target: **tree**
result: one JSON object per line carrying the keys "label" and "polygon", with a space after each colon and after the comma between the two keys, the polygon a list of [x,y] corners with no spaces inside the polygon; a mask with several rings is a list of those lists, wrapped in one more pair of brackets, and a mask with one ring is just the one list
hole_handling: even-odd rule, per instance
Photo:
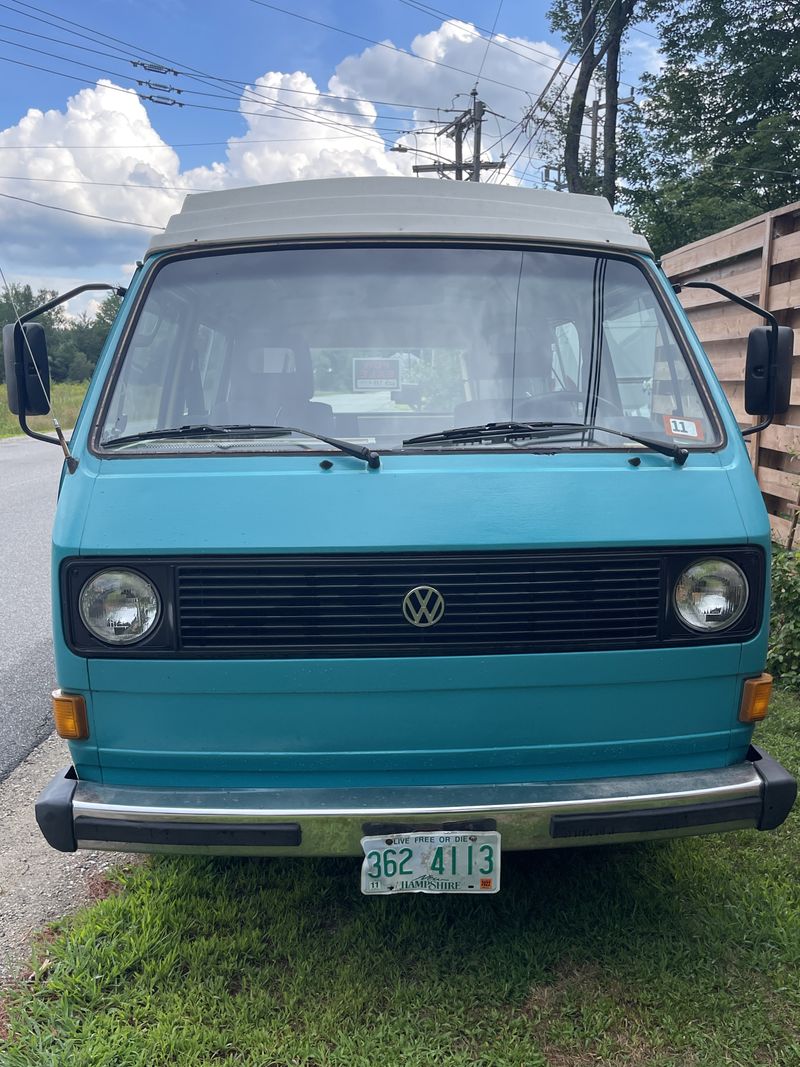
{"label": "tree", "polygon": [[[52,381],[83,381],[90,378],[122,299],[112,292],[101,303],[94,317],[86,314],[70,318],[62,305],[36,319],[44,326],[47,338],[50,370]],[[56,292],[42,289],[35,293],[29,285],[14,284],[0,292],[0,324],[14,321],[18,312],[21,316],[53,298]],[[4,361],[0,358],[0,382],[4,382]]]}
{"label": "tree", "polygon": [[657,20],[664,63],[660,72],[642,78],[642,106],[628,113],[623,124],[621,168],[627,181],[623,196],[628,211],[659,254],[800,198],[800,63],[800,8],[773,0],[649,0],[643,13]]}
{"label": "tree", "polygon": [[114,322],[122,302],[122,298],[116,292],[109,292],[101,302],[93,321],[93,325],[95,329],[100,331],[104,340]]}
{"label": "tree", "polygon": [[585,154],[580,153],[588,92],[593,80],[601,73],[605,84],[605,98],[602,178],[600,184],[601,192],[613,206],[617,191],[617,134],[619,67],[620,53],[624,35],[634,19],[638,0],[555,0],[548,13],[551,26],[568,40],[579,42],[576,46],[579,51],[578,71],[567,114],[564,144],[564,167],[569,192],[597,192],[597,178],[586,165]]}

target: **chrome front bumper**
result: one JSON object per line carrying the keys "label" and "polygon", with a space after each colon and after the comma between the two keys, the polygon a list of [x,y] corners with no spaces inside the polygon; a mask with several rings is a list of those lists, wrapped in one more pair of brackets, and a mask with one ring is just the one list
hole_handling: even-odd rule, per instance
{"label": "chrome front bumper", "polygon": [[522,850],[664,838],[747,828],[771,829],[781,824],[791,810],[797,789],[793,776],[761,750],[752,746],[745,761],[727,768],[677,773],[564,782],[479,786],[397,787],[338,789],[157,790],[109,786],[77,779],[71,766],[58,773],[37,799],[36,818],[47,841],[62,852],[83,848],[130,852],[159,852],[249,855],[358,856],[361,836],[428,828],[462,830],[499,829],[504,850]]}

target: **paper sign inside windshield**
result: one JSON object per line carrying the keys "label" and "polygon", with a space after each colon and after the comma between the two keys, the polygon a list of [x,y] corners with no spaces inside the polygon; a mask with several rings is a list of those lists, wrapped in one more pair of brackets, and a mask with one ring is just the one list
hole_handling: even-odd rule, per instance
{"label": "paper sign inside windshield", "polygon": [[399,390],[401,386],[401,379],[400,360],[396,358],[378,358],[357,357],[353,358],[353,375],[354,391],[389,390]]}

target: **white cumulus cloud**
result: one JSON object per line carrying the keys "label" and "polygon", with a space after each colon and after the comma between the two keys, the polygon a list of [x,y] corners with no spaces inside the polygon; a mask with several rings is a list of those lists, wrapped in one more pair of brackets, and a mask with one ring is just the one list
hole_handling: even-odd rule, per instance
{"label": "white cumulus cloud", "polygon": [[[103,277],[125,282],[132,262],[141,256],[150,233],[144,226],[161,227],[180,206],[185,192],[329,176],[410,174],[415,156],[390,151],[395,143],[452,157],[452,141],[426,133],[402,136],[403,129],[429,129],[432,121],[448,121],[448,108],[465,108],[475,79],[465,72],[483,71],[479,92],[497,115],[487,116],[483,141],[495,160],[519,131],[505,136],[543,87],[558,60],[556,50],[544,43],[500,35],[490,49],[469,23],[452,20],[412,40],[411,54],[373,45],[340,61],[323,90],[304,71],[264,73],[231,102],[247,125],[244,133],[231,136],[220,159],[184,171],[178,153],[160,137],[137,91],[102,81],[67,98],[63,110],[29,110],[16,125],[0,132],[0,157],[5,177],[0,178],[0,225],[3,267],[11,276],[45,285]],[[371,100],[418,106],[409,113]],[[56,211],[30,205],[26,200],[66,210]],[[124,220],[127,226],[85,216]]]}

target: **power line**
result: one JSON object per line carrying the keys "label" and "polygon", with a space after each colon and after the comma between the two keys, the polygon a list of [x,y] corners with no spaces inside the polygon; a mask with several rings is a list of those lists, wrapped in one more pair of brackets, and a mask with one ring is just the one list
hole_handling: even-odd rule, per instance
{"label": "power line", "polygon": [[[545,99],[546,95],[568,58],[575,45],[574,39],[560,58],[557,66],[553,71],[548,81],[541,91],[536,101],[528,110],[519,123],[519,132],[515,138],[507,155],[513,150],[518,141],[525,131],[525,124],[528,118],[532,116],[535,109],[541,106]],[[560,96],[568,84],[576,67],[573,67],[541,121],[512,163],[508,172],[500,178],[499,185],[503,183],[508,174],[514,174],[516,164],[532,142],[537,133],[541,129]],[[582,33],[584,25],[596,12],[599,0],[594,0],[592,6],[582,21],[579,28],[578,33]],[[587,48],[591,46],[597,33],[596,32]]]}
{"label": "power line", "polygon": [[52,184],[85,185],[134,190],[144,190],[193,193],[209,191],[214,191],[209,189],[199,189],[192,187],[185,187],[166,185],[141,184],[130,182],[113,182],[101,181],[84,178],[54,178],[20,175],[0,175],[0,181],[21,181]]}
{"label": "power line", "polygon": [[[370,134],[383,132],[394,134],[428,132],[424,130],[410,131],[395,127],[388,127],[365,124],[361,125],[342,123],[290,113],[283,113],[289,105],[274,105],[280,109],[278,114],[266,114],[262,112],[249,111],[241,108],[224,108],[217,106],[186,102],[182,106],[190,108],[279,120],[291,120],[301,123],[312,123],[338,130],[345,130],[351,136],[355,136],[367,140],[374,145],[376,140]],[[40,71],[71,80],[95,89],[95,84],[80,76],[53,70],[49,68],[0,55],[0,62],[5,62]],[[106,85],[105,88],[124,93],[133,93],[141,98],[134,88],[129,89],[113,85]],[[378,138],[382,143],[384,139]]]}
{"label": "power line", "polygon": [[[575,46],[576,40],[572,40],[569,44],[535,102],[523,115],[520,121],[514,125],[508,135],[518,126],[520,131],[515,138],[508,152],[504,153],[504,160],[512,152],[517,143],[526,130],[526,123],[533,115],[534,110],[541,106],[545,99],[546,95],[565,63],[570,53]],[[515,166],[541,128],[575,72],[577,64],[567,77],[540,123],[517,156],[507,172],[500,180],[500,185],[508,174],[515,174]],[[595,13],[600,0],[594,0],[593,4],[579,25],[578,34],[582,34],[584,26]],[[599,26],[580,58],[582,59],[586,51],[593,43],[599,29]],[[523,176],[527,173],[527,166]]]}
{"label": "power line", "polygon": [[[263,101],[267,102],[274,111],[285,113],[283,114],[269,114],[270,118],[288,117],[297,119],[297,121],[313,121],[306,118],[296,118],[298,110],[302,114],[304,109],[300,108],[296,105],[288,104],[281,104],[273,98],[261,96],[257,91],[248,88],[246,91],[249,95],[242,97],[237,97],[230,93],[231,99],[236,99],[239,104],[242,98],[251,100],[255,97],[255,103]],[[333,129],[339,129],[347,131],[352,136],[359,136],[363,139],[368,140],[371,144],[375,141],[370,132],[364,130],[359,132],[360,128],[348,123],[339,123],[329,120],[317,119],[320,125],[326,125]],[[229,111],[233,113],[263,117],[263,112],[249,112],[239,107],[232,109],[214,108],[209,105],[191,104],[188,102],[176,102],[182,107],[188,106],[208,110]],[[188,77],[192,77],[202,82],[204,78],[213,77],[205,74],[205,72],[199,71],[195,68],[188,67],[188,71],[194,71],[194,74],[187,74]],[[402,129],[370,126],[370,131],[376,131],[396,134],[399,132],[405,132]],[[156,103],[167,103],[166,99],[158,98],[142,94],[138,94],[141,98],[150,100]],[[96,33],[100,36],[119,41],[124,44],[127,43],[118,38],[112,38],[100,31],[94,31],[84,25],[83,29],[89,29],[91,33]],[[45,11],[45,9],[22,3],[22,0],[15,0],[20,6],[33,8],[34,10]],[[68,30],[66,31],[80,37],[83,37],[89,40],[94,40],[94,37],[89,37],[74,30]],[[79,26],[83,24],[73,22],[56,15],[55,18],[67,23]],[[41,19],[26,12],[16,12],[46,23],[47,20]],[[168,62],[176,62],[156,53],[149,52],[148,54],[153,55],[160,59],[164,59]],[[49,70],[48,72],[63,77],[71,77],[61,72]],[[19,63],[20,61],[6,59],[6,61]],[[83,82],[83,84],[87,84],[85,79],[75,79]],[[33,67],[33,69],[38,69],[47,70],[47,68],[39,68]],[[217,79],[223,82],[225,85],[224,79]],[[54,24],[47,22],[48,26]],[[195,77],[195,75],[201,75],[201,77]],[[49,11],[44,13],[51,14]],[[7,3],[6,5],[0,5],[8,7]],[[206,81],[205,84],[211,84]],[[13,8],[9,10],[17,10]],[[364,116],[365,119],[369,117]]]}
{"label": "power line", "polygon": [[476,77],[475,88],[477,89],[489,51],[494,39],[496,26],[502,9],[504,0],[499,0],[497,9],[491,31],[487,41],[482,60]]}
{"label": "power line", "polygon": [[[206,110],[214,110],[236,114],[251,115],[258,117],[281,118],[292,118],[296,121],[312,121],[320,125],[326,125],[333,129],[340,129],[346,131],[347,136],[358,136],[369,141],[370,143],[374,143],[375,139],[372,135],[377,132],[386,133],[392,133],[403,132],[397,128],[383,127],[370,124],[373,116],[367,116],[360,112],[352,113],[340,110],[328,109],[320,109],[295,105],[281,105],[280,102],[273,97],[263,97],[246,85],[245,90],[246,95],[241,96],[244,101],[252,100],[254,102],[259,102],[263,101],[269,104],[271,110],[270,114],[265,116],[263,111],[253,112],[248,111],[240,106],[235,109],[218,107],[185,101],[176,101],[182,106],[188,106]],[[53,53],[43,52],[43,54],[49,55],[68,63],[76,63],[81,66],[89,67],[91,69],[98,69],[115,77],[120,77],[132,82],[136,82],[141,85],[141,81],[130,76],[114,71],[108,71],[98,67],[72,60],[68,57],[54,55]],[[114,38],[110,35],[97,31],[90,30],[95,36],[90,38],[85,34],[78,33],[73,30],[68,30],[71,34],[96,42],[95,37],[99,36],[111,40],[119,41],[129,47],[131,47],[128,43],[119,38]],[[357,118],[364,118],[365,125],[357,125],[349,123],[334,122],[336,115],[352,114]],[[195,96],[215,97],[219,99],[224,99],[233,98],[230,92],[224,96],[212,93],[205,93],[194,90],[176,90],[180,93],[187,92]],[[294,16],[296,13],[287,11],[274,5],[265,3],[260,0],[252,0],[263,6]],[[71,75],[66,74],[62,71],[57,71],[49,70],[48,72],[61,77],[68,77],[86,84],[85,79],[79,79]],[[30,4],[21,3],[21,0],[17,0],[20,7],[33,9],[50,14],[43,9]],[[159,103],[167,103],[168,99],[158,97],[154,98],[147,95],[139,93],[140,97],[153,100]],[[9,8],[8,4],[0,4],[2,6],[31,18],[37,18],[25,11],[19,11],[18,8]],[[56,15],[55,17],[61,22],[76,26],[81,26],[82,24],[61,17]],[[412,58],[425,59],[425,57],[416,56],[412,53],[408,53],[396,48],[395,46],[391,46],[391,50],[397,51],[404,55],[410,55]],[[329,26],[327,24],[319,23],[326,27],[353,36],[357,36],[339,27]],[[218,78],[218,76],[208,75],[211,78],[224,84],[233,84],[232,80]],[[411,150],[425,154],[435,159],[441,158],[435,153],[425,153],[418,149]],[[488,47],[494,42],[491,34],[484,54],[484,63],[488,51]],[[497,22],[502,4],[502,0],[501,1],[495,19],[492,35]],[[361,98],[353,98],[337,97],[333,94],[326,94],[333,98],[345,100],[346,99],[357,100]],[[273,92],[280,91],[282,87],[278,86],[273,86],[268,89]],[[27,48],[29,46],[21,45],[17,42],[7,42],[17,47]],[[12,60],[7,57],[0,57],[6,61],[19,63],[20,61]],[[385,102],[387,106],[399,106],[394,102]],[[69,47],[79,47],[68,42],[63,42]],[[305,21],[317,21],[308,19],[304,16],[296,16],[301,18]],[[143,51],[147,51],[152,55],[159,55],[148,50],[140,50],[140,55]],[[170,62],[174,61],[162,56],[157,56]],[[312,114],[316,117],[312,119],[305,116]],[[382,42],[369,42],[381,45],[385,44]],[[47,22],[43,18],[36,21]],[[20,31],[15,28],[15,32],[28,32],[26,31]],[[417,132],[433,132],[429,131],[421,130]],[[47,68],[38,68],[34,67],[34,69],[42,69],[47,70]],[[479,73],[482,73],[483,62]],[[188,77],[195,77],[191,74],[187,74]],[[414,120],[421,123],[425,120]],[[185,73],[183,72],[171,71],[174,73]],[[378,118],[383,118],[385,122],[384,116],[378,116]],[[276,111],[284,113],[275,114]],[[238,83],[244,86],[246,83]],[[114,86],[113,88],[117,89],[120,87]],[[325,118],[317,117],[325,115]],[[446,64],[436,64],[447,66]],[[131,91],[122,89],[121,91]],[[45,36],[43,35],[33,35],[36,36]],[[143,65],[138,62],[137,65]],[[114,44],[112,47],[117,48]],[[29,50],[37,51],[29,48]],[[510,88],[518,88],[513,86]],[[88,27],[82,27],[88,29]]]}
{"label": "power line", "polygon": [[43,203],[39,201],[32,200],[6,193],[0,193],[0,197],[25,203],[31,205],[50,210],[57,211],[92,219],[106,221],[119,224],[152,230],[162,231],[165,227],[161,227],[145,224],[94,214],[84,212],[73,209]]}
{"label": "power line", "polygon": [[[615,3],[620,0],[613,0],[604,18],[601,18],[590,40],[586,45],[573,68],[559,89],[542,118],[515,159],[512,168],[516,164],[529,147],[535,138],[543,128],[545,123],[552,112],[561,96],[564,92],[587,52],[592,48],[604,23],[609,17]],[[596,0],[582,22],[577,32],[581,33],[588,19],[592,17],[596,11],[599,0]],[[576,43],[573,41],[564,55],[564,60]],[[523,181],[527,172],[530,160],[523,171]],[[499,184],[503,183],[502,177]]]}
{"label": "power line", "polygon": [[[272,110],[269,116],[271,118],[287,117],[294,118],[298,121],[313,121],[306,118],[297,118],[297,112],[302,110],[295,105],[287,104],[279,104],[274,98],[264,97],[248,87],[245,91],[249,95],[236,99],[239,105],[242,99],[256,98],[256,102],[263,100],[269,104]],[[397,134],[399,129],[374,126],[369,126],[369,132],[366,130],[349,123],[336,123],[335,121],[319,119],[314,120],[320,125],[326,125],[333,129],[339,129],[345,131],[350,136],[358,136],[374,144],[373,132]],[[119,42],[128,48],[132,47],[129,43],[120,38],[116,38],[101,31],[96,31],[77,22],[54,15],[57,20],[72,26],[80,26],[84,29],[88,29],[94,36],[90,37],[71,28],[66,31],[76,36],[91,40],[95,43],[98,36],[110,40]],[[146,50],[139,49],[138,55],[145,53],[167,62],[187,68],[182,72],[187,76],[203,82],[205,78],[215,78],[196,68],[188,67],[184,64],[175,64],[174,60],[159,54]],[[239,106],[236,110],[230,109],[214,108],[208,105],[191,104],[187,102],[180,102],[181,106],[189,106],[211,110],[229,111],[239,114],[252,114],[263,118],[263,112],[248,112]],[[53,14],[40,7],[25,3],[21,0],[13,0],[19,7],[32,9],[48,14]],[[19,14],[23,14],[32,19],[51,25],[55,24],[25,11],[21,12],[15,8],[10,8]],[[158,103],[166,103],[166,100],[161,100],[157,98],[147,97]],[[62,72],[51,72],[63,77],[68,77]],[[223,79],[215,79],[224,85],[228,83]],[[275,114],[275,110],[284,114]],[[186,74],[186,70],[194,72]],[[142,63],[138,59],[136,63]],[[210,84],[207,80],[204,84]],[[10,62],[20,62],[12,60]],[[112,47],[117,48],[114,44]]]}
{"label": "power line", "polygon": [[[105,74],[131,82],[139,86],[147,86],[154,87],[153,83],[126,73],[102,67],[97,64],[84,62],[75,58],[0,37],[0,42],[44,56]],[[162,85],[156,86],[163,91],[202,97],[234,98],[230,91],[225,95],[205,92],[200,90]],[[322,108],[314,108],[309,105],[301,104],[287,106],[309,111],[319,111],[327,114],[350,115],[365,118],[371,117],[360,111],[351,111],[344,109]],[[339,99],[372,104],[377,102],[364,98],[353,97],[342,98],[320,92],[316,95],[324,98]],[[277,104],[282,102],[261,95],[245,83],[241,83],[243,90],[257,96],[259,100],[263,100]],[[43,37],[47,40],[53,40],[65,46],[74,48],[83,47],[38,34],[32,36]],[[265,86],[264,88],[271,92],[283,91],[281,86]],[[430,123],[431,120],[417,119],[406,119],[404,125],[409,122]],[[386,105],[416,109],[424,109],[424,106],[408,105]],[[311,90],[296,90],[306,95],[314,95]],[[376,118],[392,120],[392,116],[386,116],[376,115]],[[8,27],[0,22],[0,26],[15,30],[15,27]],[[427,110],[440,110],[435,108],[427,108]],[[92,48],[87,51],[97,51]]]}
{"label": "power line", "polygon": [[[51,58],[134,83],[140,87],[152,84],[125,73],[102,67],[96,64],[83,62],[77,59],[0,37],[0,43],[6,44]],[[281,101],[258,95],[252,102],[264,101],[274,105],[285,106],[304,112],[320,113],[326,115],[346,115],[371,120],[371,116],[365,115],[363,112],[329,108],[316,108],[299,104],[284,105]],[[205,92],[201,90],[163,86],[163,90],[207,98],[228,99],[234,98],[231,93],[224,94]],[[430,120],[411,119],[396,128],[402,131],[409,121],[430,124]],[[376,119],[391,121],[391,116],[376,115]],[[191,106],[188,101],[178,101],[180,106]],[[66,75],[61,72],[50,70],[49,73]],[[142,98],[150,98],[145,94],[136,92]],[[256,96],[256,91],[245,89]]]}
{"label": "power line", "polygon": [[644,29],[639,26],[631,26],[630,28],[632,31],[648,37],[661,43],[661,38],[656,34]]}
{"label": "power line", "polygon": [[[57,178],[23,175],[0,175],[0,181],[21,181],[54,184],[79,185],[87,185],[138,190],[168,191],[192,193],[215,191],[214,189],[165,185],[156,185],[131,182],[115,182],[101,181],[84,178]],[[438,160],[446,161],[442,155],[422,149],[402,146],[391,149],[393,151],[411,152],[415,154],[422,154]]]}
{"label": "power line", "polygon": [[[434,18],[440,18],[452,21],[457,21],[475,36],[484,39],[481,34],[490,32],[488,28],[471,22],[467,24],[462,16],[448,12],[417,0],[396,0],[401,4]],[[515,48],[512,48],[507,44],[496,39],[492,41],[492,45],[541,65],[546,67],[549,65],[532,59],[521,54],[517,49],[523,49],[544,56],[552,63],[557,61],[559,57],[527,43],[516,39],[514,41]],[[620,82],[628,88],[635,88],[631,83]],[[506,34],[505,41],[510,39]]]}
{"label": "power line", "polygon": [[[93,150],[109,151],[114,149],[125,150],[157,150],[183,148],[227,146],[233,138],[221,141],[187,142],[164,143],[156,145],[118,145],[114,144],[106,145],[64,145],[58,144],[36,145],[0,145],[0,151],[18,151],[33,150],[37,151],[54,150],[84,151]],[[318,137],[297,137],[254,139],[246,138],[245,144],[260,144],[348,140],[348,136],[340,135],[326,135]]]}
{"label": "power line", "polygon": [[[249,0],[254,4],[323,28],[393,52],[402,56],[454,71],[474,79],[475,73],[452,65],[407,51],[387,42],[382,42],[334,25],[278,6],[263,0]],[[484,81],[528,95],[526,91],[518,86],[486,77]]]}
{"label": "power line", "polygon": [[[293,118],[297,121],[315,121],[320,125],[325,125],[331,128],[346,131],[348,135],[360,137],[371,144],[375,144],[375,138],[371,135],[375,132],[395,134],[405,132],[402,128],[392,127],[381,127],[369,124],[371,121],[371,117],[358,114],[357,117],[363,117],[369,125],[369,129],[349,123],[334,122],[331,118],[325,119],[319,118],[312,120],[305,117],[305,113],[310,112],[317,114],[321,113],[319,109],[306,108],[290,104],[282,104],[271,97],[265,97],[248,87],[243,95],[237,98],[231,93],[227,93],[232,99],[236,99],[239,106],[235,109],[227,109],[183,101],[175,101],[181,107],[191,107],[208,110],[226,111],[231,113],[247,115],[253,115],[257,117],[265,117],[263,112],[250,112],[241,107],[241,100],[251,100],[255,98],[256,103],[263,101],[270,105],[271,111],[268,118]],[[30,64],[24,64],[20,61],[2,57],[5,61],[29,66],[33,69],[40,69],[61,77],[74,77],[61,71],[54,71],[49,68],[43,68]],[[150,100],[156,103],[165,104],[171,101],[166,98],[152,96],[139,93],[140,98]],[[161,56],[156,53],[148,53],[168,62],[175,62],[167,57]],[[61,21],[65,21],[73,25],[82,25],[79,23],[73,23],[69,20],[61,19],[61,16],[54,16]],[[35,18],[39,21],[47,21],[31,15],[26,12],[16,12],[25,14],[29,17]],[[20,4],[24,7],[32,7],[36,10],[45,11],[41,8],[35,8],[34,5]],[[73,30],[66,31],[81,37],[87,37]],[[112,72],[117,77],[121,76],[130,80],[135,80],[127,76]],[[335,115],[336,112],[323,109],[325,114]],[[85,79],[72,78],[75,80],[80,81],[84,84],[88,84]],[[22,46],[15,42],[14,46],[28,48],[28,46]],[[98,30],[99,36],[109,37]],[[66,62],[74,62],[67,57]],[[205,72],[196,72],[202,76]],[[187,77],[196,77],[192,73]],[[195,78],[202,82],[204,78]],[[111,88],[120,89],[116,85]],[[55,57],[63,60],[65,57]],[[189,68],[189,70],[196,70],[196,68]],[[118,38],[112,38],[116,40],[123,40]],[[419,122],[424,120],[413,120]],[[95,38],[85,38],[91,40]],[[225,85],[225,81],[220,79]]]}
{"label": "power line", "polygon": [[[436,137],[446,136],[452,137],[455,143],[454,162],[438,162],[434,164],[414,165],[412,169],[417,174],[429,172],[438,173],[440,177],[449,177],[449,173],[453,172],[456,180],[460,181],[464,179],[479,183],[482,170],[498,170],[505,166],[504,161],[496,162],[482,162],[481,157],[481,132],[487,107],[483,101],[478,99],[477,86],[471,91],[472,105],[444,127],[435,133]],[[471,129],[473,133],[473,153],[471,163],[466,163],[463,158],[464,135]]]}
{"label": "power line", "polygon": [[[400,129],[368,125],[357,126],[350,124],[324,120],[320,118],[309,118],[292,114],[272,114],[266,115],[262,112],[253,112],[240,108],[224,108],[216,106],[199,104],[192,104],[187,102],[184,106],[206,110],[211,110],[240,115],[253,115],[272,119],[291,120],[298,122],[312,123],[334,129],[347,131],[347,135],[336,138],[323,137],[317,140],[342,139],[353,136],[366,140],[374,146],[377,140],[383,147],[385,143],[381,137],[375,138],[370,134],[384,132],[394,134],[408,132]],[[0,62],[6,62],[50,73],[86,85],[92,85],[86,79],[47,68],[2,56],[0,56]],[[446,162],[445,158],[435,153],[416,147],[410,150],[416,154],[420,154]],[[108,84],[106,88],[125,93],[130,93],[136,91]],[[424,130],[411,132],[429,132]],[[245,143],[257,143],[251,142],[245,140]],[[27,146],[12,146],[16,148]],[[270,139],[265,139],[264,144]]]}
{"label": "power line", "polygon": [[[440,109],[431,105],[412,103],[330,93],[320,90],[301,89],[285,86],[268,86],[271,91],[340,100],[344,102],[367,103],[380,106],[419,111],[439,111]],[[114,59],[120,59],[129,63],[134,62],[127,55],[119,56],[107,51],[91,48],[84,44],[79,44],[4,23],[0,23],[0,28],[44,40]],[[244,89],[249,87],[249,83],[216,75],[214,80],[219,80]],[[4,3],[0,3],[0,6],[24,15]],[[178,75],[193,76],[183,71],[176,71]],[[71,62],[78,62],[68,57],[59,57]],[[16,42],[7,42],[19,47],[25,47]]]}
{"label": "power line", "polygon": [[[414,0],[396,0],[401,4],[433,18],[459,22],[475,37],[485,40],[484,34],[489,34],[491,30],[475,23],[466,23],[463,17]],[[556,61],[557,56],[524,42],[515,40],[516,48],[520,48],[545,57],[552,62]],[[532,62],[537,62],[544,66],[548,65],[540,61],[533,60],[512,48],[504,42],[493,40],[492,45],[519,56]]]}

